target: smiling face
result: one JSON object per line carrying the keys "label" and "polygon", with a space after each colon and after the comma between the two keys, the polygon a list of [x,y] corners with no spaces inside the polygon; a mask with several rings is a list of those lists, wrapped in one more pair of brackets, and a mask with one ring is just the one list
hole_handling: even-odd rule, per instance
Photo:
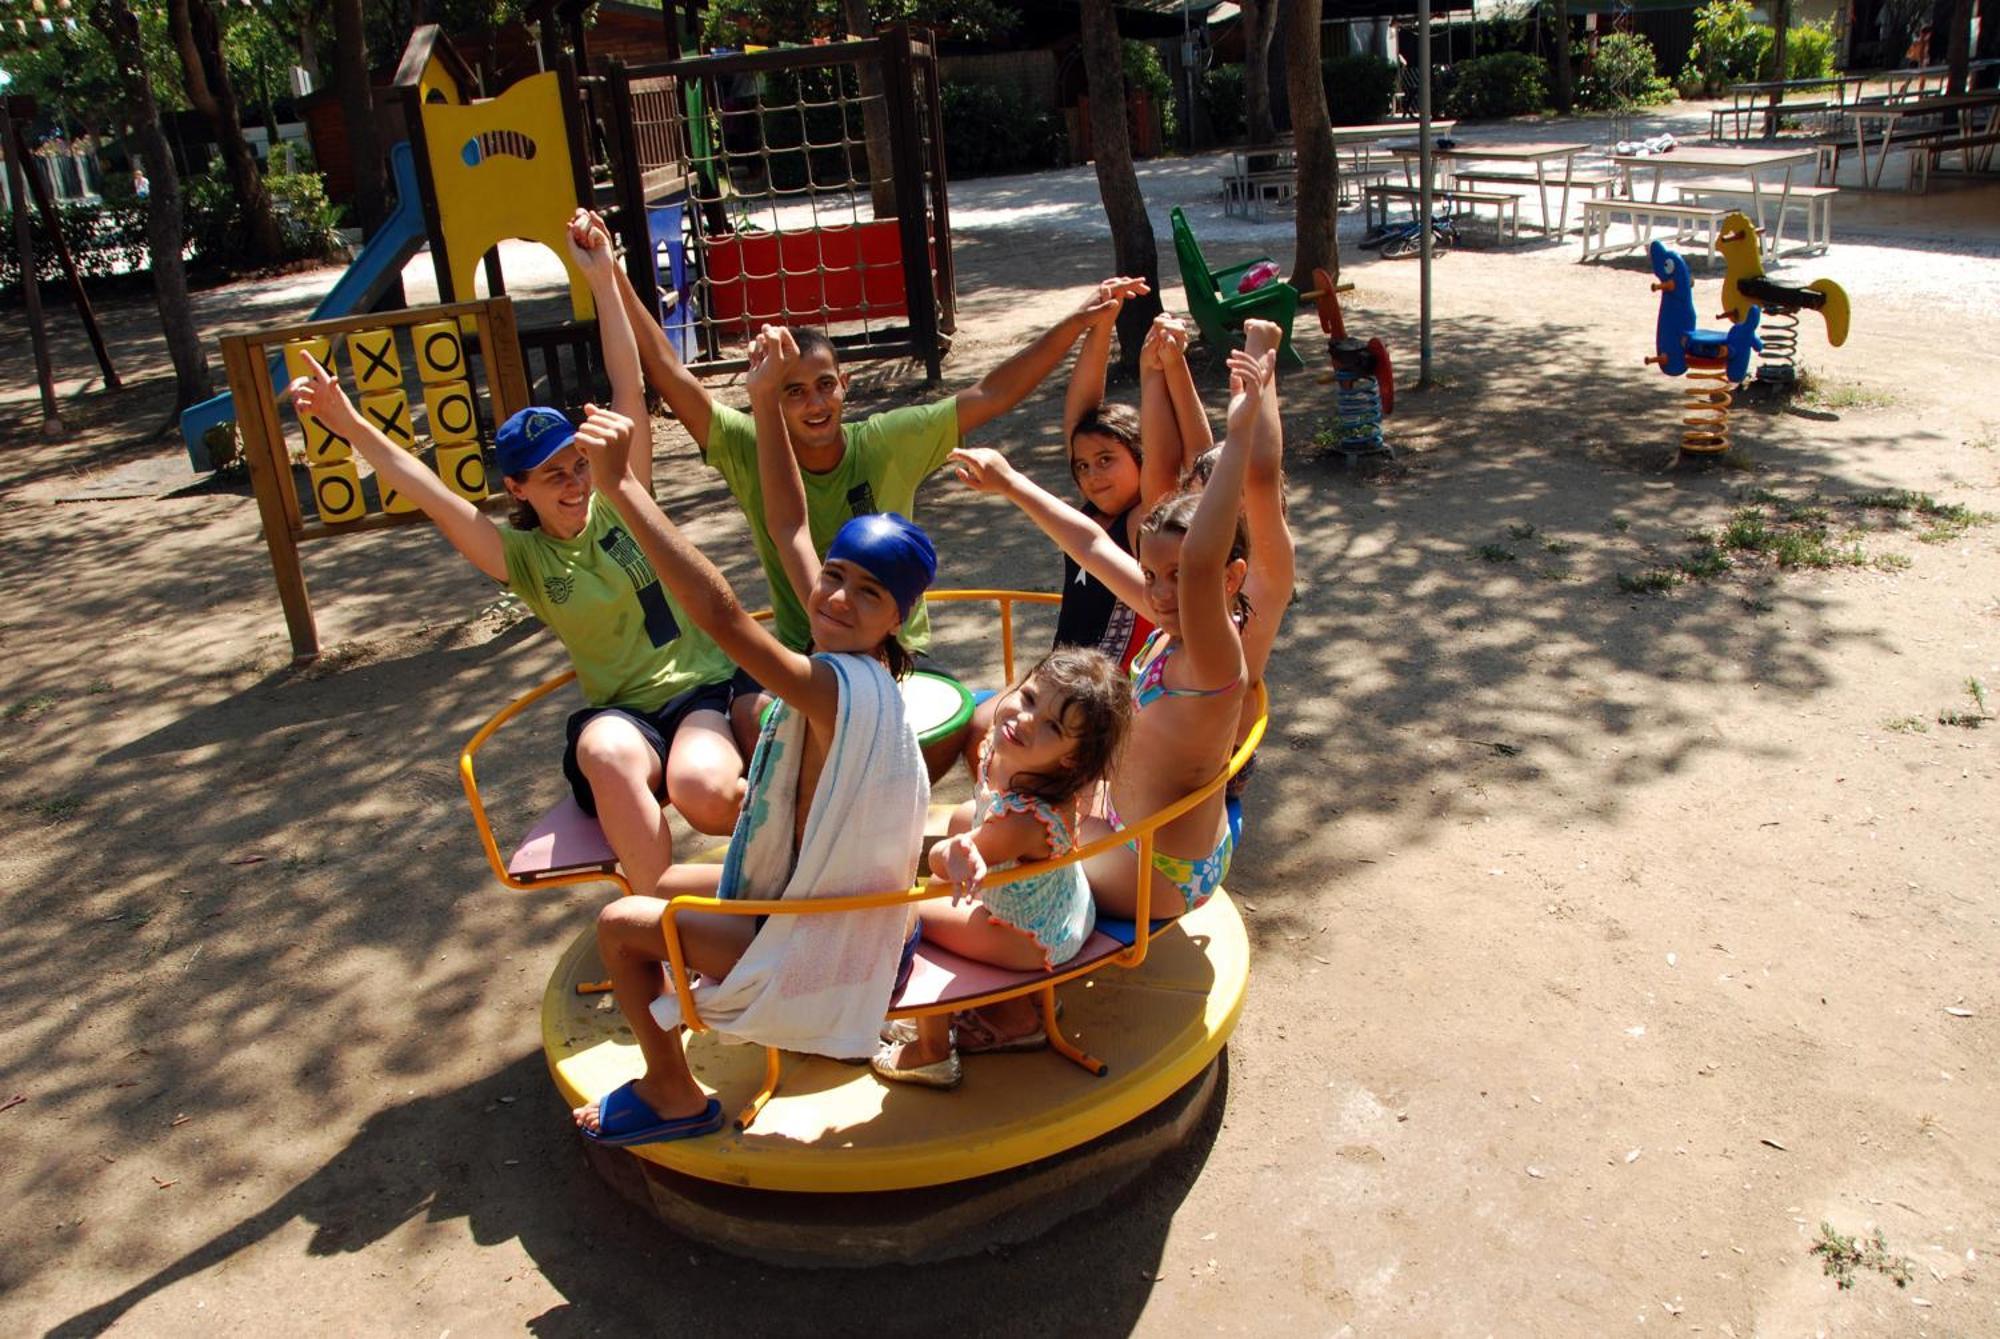
{"label": "smiling face", "polygon": [[873,654],[902,626],[903,617],[891,592],[868,571],[850,560],[828,559],[805,602],[814,645],[821,651]]}
{"label": "smiling face", "polygon": [[1138,502],[1140,497],[1140,467],[1130,450],[1119,440],[1104,434],[1080,431],[1073,438],[1070,448],[1070,470],[1078,489],[1097,512],[1106,516],[1120,515]]}
{"label": "smiling face", "polygon": [[780,397],[781,408],[795,453],[823,453],[843,445],[841,429],[847,378],[838,367],[837,356],[831,347],[823,344],[801,353],[787,373]]}
{"label": "smiling face", "polygon": [[[1176,530],[1156,530],[1141,532],[1138,554],[1150,620],[1175,639],[1181,638],[1179,575],[1184,533]],[[1247,575],[1247,562],[1242,556],[1230,559],[1225,569],[1225,596],[1228,601],[1234,601]]]}
{"label": "smiling face", "polygon": [[588,523],[591,476],[588,460],[578,446],[571,444],[557,451],[524,476],[507,476],[503,482],[511,496],[532,505],[542,529],[553,538],[568,539],[580,534]]}
{"label": "smiling face", "polygon": [[1079,743],[1073,731],[1068,697],[1037,674],[1031,674],[1019,687],[1002,696],[996,704],[991,735],[991,777],[1002,788],[1014,788],[1018,774],[1057,775],[1066,771]]}

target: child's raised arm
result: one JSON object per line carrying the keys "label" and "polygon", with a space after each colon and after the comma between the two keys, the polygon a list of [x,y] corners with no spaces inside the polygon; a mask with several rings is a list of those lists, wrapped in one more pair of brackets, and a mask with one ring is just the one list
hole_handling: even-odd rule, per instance
{"label": "child's raised arm", "polygon": [[612,410],[633,421],[638,430],[630,461],[637,477],[651,489],[653,448],[650,418],[645,397],[645,381],[632,321],[619,292],[620,269],[616,262],[612,241],[600,218],[580,208],[570,218],[567,241],[571,255],[583,272],[597,308],[599,341],[612,391]]}
{"label": "child's raised arm", "polygon": [[805,491],[783,415],[781,400],[787,372],[797,364],[798,348],[790,328],[765,325],[750,347],[750,367],[746,380],[755,425],[758,472],[767,529],[793,591],[803,605],[819,576],[822,561],[812,542]]}
{"label": "child's raised arm", "polygon": [[309,374],[294,381],[287,390],[299,415],[315,417],[359,451],[377,474],[382,485],[406,496],[428,515],[451,544],[482,573],[499,582],[508,581],[504,546],[496,524],[466,499],[451,491],[415,454],[394,445],[356,411],[331,373],[308,354]]}
{"label": "child's raised arm", "polygon": [[[613,264],[617,301],[635,335],[645,383],[661,395],[694,442],[698,452],[705,453],[711,424],[713,400],[708,390],[680,361],[659,322],[657,312],[636,292],[623,268]],[[598,230],[606,228],[599,216],[581,210]],[[606,303],[598,301],[601,320]]]}
{"label": "child's raised arm", "polygon": [[1137,560],[1123,551],[1101,527],[1015,470],[1001,454],[988,448],[961,448],[950,454],[960,480],[975,491],[1006,497],[1025,513],[1079,565],[1103,582],[1119,600],[1136,609],[1144,608],[1144,583]]}
{"label": "child's raised arm", "polygon": [[1246,668],[1242,642],[1231,614],[1227,582],[1230,549],[1241,506],[1247,463],[1258,431],[1265,382],[1275,374],[1275,353],[1257,357],[1241,351],[1229,355],[1232,391],[1225,442],[1182,543],[1178,578],[1181,654],[1189,657],[1190,677],[1200,684],[1226,685],[1244,678]]}
{"label": "child's raised arm", "polygon": [[[1295,584],[1295,546],[1283,503],[1283,431],[1275,376],[1263,388],[1257,435],[1247,465],[1243,505],[1251,542],[1248,575],[1244,589],[1254,611],[1259,612],[1243,633],[1245,655],[1253,678],[1262,676]],[[1275,323],[1253,319],[1245,324],[1246,352],[1259,356],[1276,351],[1283,333]]]}
{"label": "child's raised arm", "polygon": [[838,714],[838,681],[832,666],[788,649],[744,608],[725,578],[662,512],[650,493],[628,469],[634,426],[628,418],[592,405],[575,439],[589,458],[597,488],[613,503],[656,573],[688,615],[734,661],[774,694],[805,714],[816,733],[831,734]]}
{"label": "child's raised arm", "polygon": [[1118,278],[1102,282],[1081,307],[982,377],[976,385],[958,393],[955,398],[961,440],[980,427],[1012,409],[1035,389],[1097,315],[1108,305],[1114,309],[1128,297],[1149,291],[1144,278]]}
{"label": "child's raised arm", "polygon": [[1175,476],[1165,491],[1175,489],[1194,467],[1197,460],[1215,446],[1211,426],[1186,360],[1190,335],[1185,321],[1169,317],[1167,335],[1161,351],[1163,375],[1174,412],[1179,435],[1174,463]]}
{"label": "child's raised arm", "polygon": [[1125,298],[1116,279],[1099,283],[1091,306],[1086,308],[1086,325],[1067,389],[1064,408],[1063,435],[1065,451],[1082,417],[1102,404],[1116,318]]}

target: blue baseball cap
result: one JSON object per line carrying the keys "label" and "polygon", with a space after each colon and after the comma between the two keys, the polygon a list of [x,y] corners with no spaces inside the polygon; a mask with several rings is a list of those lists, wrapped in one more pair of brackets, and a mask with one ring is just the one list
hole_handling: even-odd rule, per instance
{"label": "blue baseball cap", "polygon": [[558,409],[535,406],[518,411],[505,421],[495,433],[495,464],[503,476],[525,475],[572,442],[576,433],[575,427],[567,416]]}
{"label": "blue baseball cap", "polygon": [[852,518],[840,528],[827,552],[826,559],[850,561],[864,569],[887,589],[898,604],[900,614],[906,619],[913,605],[935,578],[937,563],[935,548],[922,528],[896,512],[868,514]]}

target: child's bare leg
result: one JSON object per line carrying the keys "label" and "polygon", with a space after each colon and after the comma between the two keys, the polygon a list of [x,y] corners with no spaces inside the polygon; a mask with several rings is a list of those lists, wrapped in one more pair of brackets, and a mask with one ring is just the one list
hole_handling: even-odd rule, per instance
{"label": "child's bare leg", "polygon": [[674,736],[667,761],[665,790],[671,803],[695,830],[710,835],[727,835],[733,831],[745,790],[744,755],[739,752],[727,718],[719,711],[705,710],[688,713]]}
{"label": "child's bare leg", "polygon": [[730,725],[741,757],[747,762],[752,756],[761,731],[763,711],[773,699],[769,693],[760,691],[753,694],[743,694],[734,699],[730,708]]}
{"label": "child's bare leg", "polygon": [[[598,950],[611,976],[614,997],[646,1060],[646,1071],[634,1084],[635,1094],[659,1116],[669,1119],[697,1115],[708,1101],[687,1064],[678,1029],[662,1029],[653,1017],[650,1006],[664,988],[662,965],[669,957],[660,919],[667,902],[661,897],[627,895],[601,910],[597,927]],[[753,918],[693,913],[677,919],[689,969],[720,979],[736,961],[756,932]],[[690,866],[669,872],[662,880],[666,894],[712,891],[719,881],[720,867]],[[593,1131],[599,1128],[599,1101],[593,1101],[573,1111],[575,1123]]]}
{"label": "child's bare leg", "polygon": [[672,862],[672,837],[661,802],[656,797],[662,782],[661,763],[644,735],[629,720],[610,713],[594,716],[583,728],[576,745],[576,764],[590,785],[598,820],[632,890],[651,890]]}
{"label": "child's bare leg", "polygon": [[[953,906],[939,900],[920,904],[919,910],[925,939],[961,956],[1021,971],[1040,970],[1045,964],[1043,950],[1029,935],[994,920],[984,908],[976,905]],[[917,1019],[918,1038],[896,1049],[893,1061],[897,1068],[915,1068],[943,1059],[950,1049],[948,1021],[943,1015]],[[1008,1000],[995,1015],[981,1012],[1002,1037],[1022,1036],[1035,1030],[1031,1007],[1017,1014],[1009,1008],[1026,1002]]]}

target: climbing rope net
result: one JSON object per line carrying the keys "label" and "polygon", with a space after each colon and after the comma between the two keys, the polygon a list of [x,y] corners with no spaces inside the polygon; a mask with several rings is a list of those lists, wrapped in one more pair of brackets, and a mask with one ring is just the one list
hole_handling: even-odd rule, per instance
{"label": "climbing rope net", "polygon": [[[910,207],[921,213],[930,261],[949,245],[942,226],[933,65],[920,60],[908,64],[914,95],[899,108],[889,105],[900,90],[864,92],[858,58],[829,58],[836,47],[803,49],[798,67],[703,74],[692,81],[701,97],[662,96],[643,110],[666,119],[667,142],[688,167],[684,228],[700,342],[708,360],[723,359],[722,346],[744,343],[764,322],[819,327],[844,345],[866,345],[900,338],[909,310],[899,212]],[[914,190],[895,176],[897,162],[918,164]],[[928,262],[923,267],[941,304],[949,304]],[[872,155],[870,129],[880,127]]]}

